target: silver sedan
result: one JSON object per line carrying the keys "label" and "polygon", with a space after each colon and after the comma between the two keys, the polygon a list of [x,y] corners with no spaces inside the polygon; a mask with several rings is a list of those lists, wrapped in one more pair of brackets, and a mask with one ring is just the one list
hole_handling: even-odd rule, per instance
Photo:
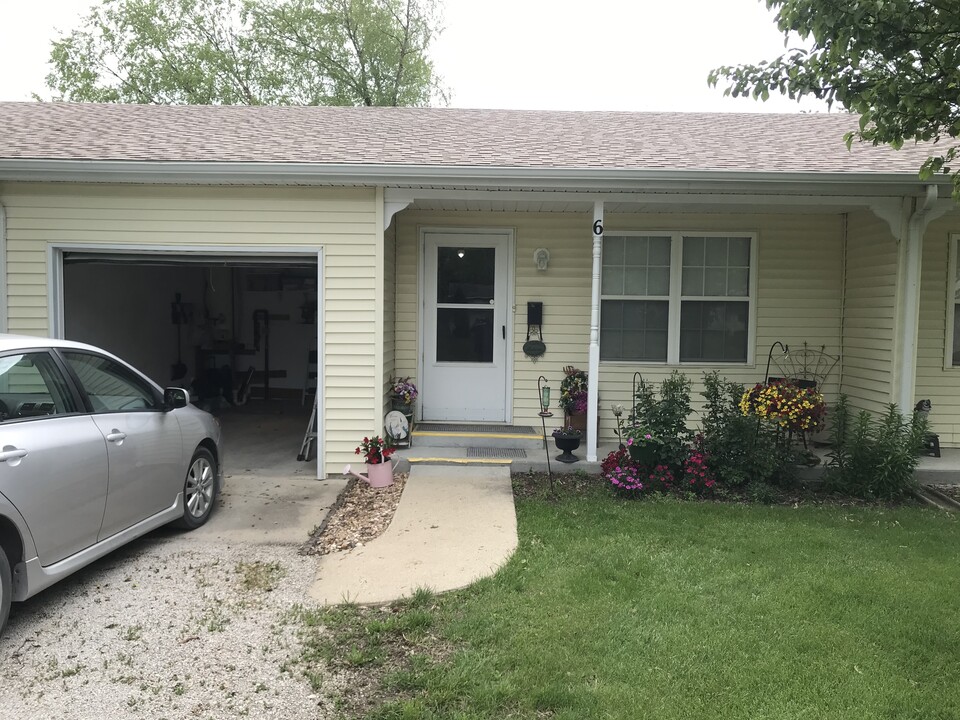
{"label": "silver sedan", "polygon": [[97,348],[74,342],[0,334],[0,633],[7,622],[11,601],[22,601],[109,552],[162,525],[175,521],[188,530],[206,523],[222,485],[220,423],[210,415],[188,404],[188,392],[179,388],[162,389],[122,360]]}

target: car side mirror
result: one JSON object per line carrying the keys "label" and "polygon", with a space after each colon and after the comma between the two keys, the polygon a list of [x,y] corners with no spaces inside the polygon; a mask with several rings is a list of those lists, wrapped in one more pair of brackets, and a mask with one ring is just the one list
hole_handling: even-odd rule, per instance
{"label": "car side mirror", "polygon": [[189,395],[186,389],[174,387],[169,387],[164,389],[163,404],[163,410],[168,411],[184,407],[189,403]]}

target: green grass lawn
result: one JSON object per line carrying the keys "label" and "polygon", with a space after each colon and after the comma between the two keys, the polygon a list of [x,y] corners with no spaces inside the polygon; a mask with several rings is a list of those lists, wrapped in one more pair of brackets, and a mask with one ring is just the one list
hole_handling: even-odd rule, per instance
{"label": "green grass lawn", "polygon": [[760,506],[667,500],[623,501],[598,488],[550,502],[533,497],[517,501],[520,538],[519,551],[497,575],[460,592],[434,598],[424,593],[413,602],[390,609],[341,608],[306,620],[333,627],[334,636],[313,635],[314,653],[370,681],[366,703],[353,708],[379,718],[864,718],[960,718],[960,525],[955,517],[916,507]]}

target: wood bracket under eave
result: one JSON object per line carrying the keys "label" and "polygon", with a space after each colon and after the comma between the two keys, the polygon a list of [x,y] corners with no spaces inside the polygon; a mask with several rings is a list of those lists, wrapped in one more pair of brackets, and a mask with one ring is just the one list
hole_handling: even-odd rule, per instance
{"label": "wood bracket under eave", "polygon": [[893,236],[898,244],[902,238],[904,226],[904,220],[909,210],[905,208],[905,201],[901,199],[894,200],[890,199],[881,201],[874,203],[869,206],[870,211],[880,219],[886,222],[889,226]]}
{"label": "wood bracket under eave", "polygon": [[900,201],[890,200],[879,201],[870,205],[869,208],[873,214],[888,224],[894,237],[898,243],[901,241],[906,223],[920,210],[920,206],[924,205],[919,231],[921,236],[925,231],[929,223],[947,213],[955,207],[955,203],[950,199],[938,199],[935,190],[931,191],[928,186],[926,202],[909,198],[904,198]]}
{"label": "wood bracket under eave", "polygon": [[394,216],[399,212],[410,206],[415,201],[412,196],[403,197],[392,195],[384,198],[383,230],[386,231],[390,226]]}

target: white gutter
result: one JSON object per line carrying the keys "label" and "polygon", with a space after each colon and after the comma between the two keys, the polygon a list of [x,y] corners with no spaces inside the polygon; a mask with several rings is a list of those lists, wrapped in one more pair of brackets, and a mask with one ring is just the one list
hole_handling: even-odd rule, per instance
{"label": "white gutter", "polygon": [[9,286],[7,274],[7,256],[6,209],[2,202],[0,202],[0,332],[6,333],[8,330],[8,288]]}
{"label": "white gutter", "polygon": [[272,184],[409,185],[462,185],[474,188],[515,188],[519,189],[560,188],[625,190],[647,186],[660,189],[670,185],[689,190],[698,185],[741,183],[750,186],[788,185],[821,186],[833,184],[847,188],[852,184],[872,187],[897,185],[906,188],[916,188],[916,175],[900,173],[846,173],[640,169],[574,168],[528,168],[485,166],[449,166],[382,164],[332,164],[306,163],[86,160],[0,159],[0,178],[12,181],[120,182],[201,184]]}
{"label": "white gutter", "polygon": [[936,185],[928,185],[923,199],[911,215],[907,223],[905,269],[905,279],[903,287],[903,324],[901,329],[900,386],[898,403],[901,413],[906,415],[912,412],[915,401],[921,270],[923,238],[929,216],[935,205],[938,198],[938,189]]}
{"label": "white gutter", "polygon": [[594,221],[592,227],[592,279],[591,314],[588,359],[588,404],[586,416],[587,450],[587,462],[597,462],[598,453],[599,381],[600,350],[599,346],[601,279],[601,264],[603,233],[604,204],[601,200],[594,203]]}

